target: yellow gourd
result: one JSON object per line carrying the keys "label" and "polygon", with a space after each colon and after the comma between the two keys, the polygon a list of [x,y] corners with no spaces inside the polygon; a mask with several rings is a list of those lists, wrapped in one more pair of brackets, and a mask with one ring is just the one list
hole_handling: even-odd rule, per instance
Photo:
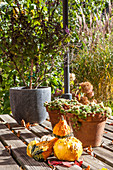
{"label": "yellow gourd", "polygon": [[63,115],[60,120],[55,126],[53,129],[53,133],[56,137],[61,138],[66,137],[70,134],[71,130],[68,124],[66,123],[68,122],[64,119]]}
{"label": "yellow gourd", "polygon": [[82,143],[76,138],[74,137],[67,137],[69,138],[58,139],[55,143],[53,149],[54,147],[54,154],[59,160],[63,160],[72,161],[78,160],[81,155],[83,151]]}

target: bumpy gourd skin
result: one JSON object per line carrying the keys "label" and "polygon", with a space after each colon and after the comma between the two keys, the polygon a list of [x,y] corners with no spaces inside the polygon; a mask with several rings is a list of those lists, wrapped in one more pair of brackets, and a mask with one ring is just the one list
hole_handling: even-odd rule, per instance
{"label": "bumpy gourd skin", "polygon": [[53,129],[53,134],[57,137],[64,137],[70,134],[71,129],[70,128],[66,121],[67,120],[62,119],[64,120],[61,119],[55,126]]}
{"label": "bumpy gourd skin", "polygon": [[33,158],[38,161],[42,161],[47,159],[51,154],[53,150],[53,147],[54,143],[59,139],[57,138],[53,138],[52,140],[48,141],[44,141],[36,143],[36,141],[32,141],[28,144],[27,149],[27,155]]}
{"label": "bumpy gourd skin", "polygon": [[63,160],[72,161],[78,160],[81,155],[83,151],[82,144],[77,138],[73,137],[69,137],[67,138],[59,139],[55,142],[54,147],[54,154],[59,160]]}

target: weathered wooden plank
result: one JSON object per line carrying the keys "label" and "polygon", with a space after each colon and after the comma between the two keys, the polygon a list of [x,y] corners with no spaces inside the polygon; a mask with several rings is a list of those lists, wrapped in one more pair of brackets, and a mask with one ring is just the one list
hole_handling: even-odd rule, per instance
{"label": "weathered wooden plank", "polygon": [[39,137],[41,137],[45,135],[49,135],[51,132],[47,130],[47,129],[42,127],[39,125],[35,126],[34,126],[30,128],[31,131]]}
{"label": "weathered wooden plank", "polygon": [[[92,170],[97,170],[97,166],[96,166],[98,163],[98,167],[101,168],[103,167],[108,169],[111,170],[112,168],[110,166],[95,158],[89,155],[86,155],[82,154],[82,157],[81,155],[80,160],[83,160],[84,161],[83,166],[87,166],[86,167],[89,165]],[[24,136],[22,138],[26,141],[28,137],[28,144],[30,140],[30,136],[32,133],[28,130],[24,128],[24,129],[21,127],[17,127],[19,126],[15,125],[15,120],[13,120],[15,119],[11,120],[9,115],[9,119],[8,117],[9,120],[6,121],[7,117],[5,114],[5,117],[3,114],[2,119],[2,121],[4,116],[4,122],[5,121],[9,123],[10,123],[11,126],[13,130],[14,130],[17,134],[19,129],[21,131],[20,136]],[[40,137],[42,137],[44,135],[50,134],[51,131],[52,133],[51,129],[52,131],[51,126],[49,121],[46,121],[41,125],[43,126],[41,127],[40,125],[33,127],[30,128],[34,130],[31,130]],[[105,141],[105,145],[109,143],[111,141],[108,139],[103,137],[104,141]],[[26,130],[29,131],[28,134],[29,135],[25,137],[26,133],[27,133]],[[58,169],[61,170],[61,166],[57,166]],[[99,157],[99,158],[100,160],[100,158],[97,154],[97,158]],[[71,168],[67,168],[71,170],[73,167],[70,169]],[[104,159],[101,160],[105,161]],[[46,124],[45,122],[46,122],[48,123]],[[48,129],[49,127],[49,131]],[[62,168],[64,168],[63,166]],[[44,127],[46,128],[43,128]],[[108,147],[109,149],[109,146]]]}
{"label": "weathered wooden plank", "polygon": [[113,141],[103,136],[102,138],[102,142],[100,143],[104,144],[102,143],[107,144],[108,144],[112,142]]}
{"label": "weathered wooden plank", "polygon": [[108,131],[105,131],[107,132],[103,134],[103,136],[111,140],[113,140],[113,133]]}
{"label": "weathered wooden plank", "polygon": [[107,119],[106,123],[109,124],[113,124],[113,119]]}
{"label": "weathered wooden plank", "polygon": [[6,114],[2,114],[4,115],[0,115],[0,119],[3,121],[5,122],[3,123],[8,123],[6,122],[10,123],[11,128],[13,126],[14,127],[15,126],[19,126],[15,119],[13,119],[10,115]]}
{"label": "weathered wooden plank", "polygon": [[[31,138],[29,137],[33,136],[34,139],[34,135],[36,138],[36,135],[35,135],[30,131],[26,129],[23,127],[18,126],[18,123],[16,127],[16,122],[13,118],[8,115],[6,116],[7,115],[3,116],[2,115],[2,120],[3,120],[8,123],[11,127],[12,131],[13,129],[14,131],[17,135],[18,131],[22,133],[20,133],[20,138],[24,141],[28,143],[31,141]],[[41,132],[43,129],[43,131],[47,133],[47,134],[51,132],[47,132],[49,131],[43,128],[38,125],[35,129],[34,127],[30,129],[34,129],[32,131],[36,134],[38,129],[39,132],[39,128]],[[56,168],[60,170],[61,168],[65,168],[63,167],[59,166]],[[42,132],[37,136],[43,137],[40,135],[43,134]],[[67,168],[71,170],[72,168],[73,167],[69,168]],[[14,128],[13,126],[14,124]],[[33,138],[32,140],[34,140]],[[44,134],[45,136],[45,133]]]}
{"label": "weathered wooden plank", "polygon": [[[34,134],[33,134],[28,130],[23,127],[18,126],[18,123],[16,127],[16,124],[15,120],[8,115],[6,116],[7,115],[3,116],[2,115],[2,120],[3,120],[9,124],[12,130],[14,130],[14,133],[15,131],[17,135],[18,131],[22,132],[20,134],[20,138],[24,139],[25,143],[27,141],[28,142],[29,141],[30,143],[30,139],[27,137],[30,135],[32,136],[33,135],[34,137]],[[60,170],[61,168],[65,168],[63,167],[59,166],[56,168]],[[45,131],[43,127],[43,129],[44,131],[48,132],[45,128]],[[29,135],[27,135],[26,137],[26,131]],[[67,168],[71,170],[72,168],[73,170],[72,166],[71,168]],[[42,127],[41,128],[40,126],[40,130],[42,130]],[[39,125],[38,127],[35,129],[39,128]],[[14,128],[13,126],[14,124]],[[34,127],[33,128],[34,130]]]}
{"label": "weathered wooden plank", "polygon": [[113,126],[111,125],[106,124],[105,126],[105,130],[107,130],[113,133]]}
{"label": "weathered wooden plank", "polygon": [[103,144],[102,142],[102,147],[103,147],[113,152],[113,142],[112,141],[108,139],[103,137],[104,139]]}
{"label": "weathered wooden plank", "polygon": [[[95,153],[97,158],[103,161],[107,164],[111,166],[112,167],[113,167],[113,152],[110,151],[102,147],[96,147],[94,148],[93,149],[94,153]],[[112,169],[113,169],[113,168],[112,168]]]}
{"label": "weathered wooden plank", "polygon": [[80,162],[82,159],[83,163],[83,166],[84,164],[87,168],[88,164],[90,166],[90,170],[95,170],[103,168],[107,168],[108,170],[112,170],[112,167],[111,167],[105,163],[98,159],[90,155],[85,152],[84,151],[82,155],[79,159]]}
{"label": "weathered wooden plank", "polygon": [[20,136],[20,140],[21,139],[28,144],[30,142],[36,138],[38,142],[40,139],[41,138],[39,138],[34,134],[26,128],[19,125],[16,121],[17,120],[15,120],[9,115],[2,115],[0,116],[2,121],[6,122],[10,125],[11,131],[12,129],[17,136],[18,132]]}
{"label": "weathered wooden plank", "polygon": [[6,150],[4,146],[3,146],[1,142],[0,143],[0,170],[8,170],[6,169],[11,170],[20,170],[21,169],[14,160],[11,156]]}
{"label": "weathered wooden plank", "polygon": [[82,170],[82,168],[77,165],[74,165],[69,168],[62,166],[58,166],[57,164],[56,168],[58,168],[60,170],[70,170],[68,169],[75,170]]}
{"label": "weathered wooden plank", "polygon": [[45,127],[51,131],[52,133],[52,129],[51,122],[47,120],[46,120],[40,125],[44,127]]}
{"label": "weathered wooden plank", "polygon": [[6,127],[6,126],[1,123],[0,124],[0,139],[4,145],[11,146],[11,148],[12,154],[15,159],[21,166],[27,170],[37,169],[44,170],[50,169],[47,165],[46,163],[42,162],[40,162],[36,161],[28,156],[27,157],[26,150],[26,145],[15,135],[7,128]]}

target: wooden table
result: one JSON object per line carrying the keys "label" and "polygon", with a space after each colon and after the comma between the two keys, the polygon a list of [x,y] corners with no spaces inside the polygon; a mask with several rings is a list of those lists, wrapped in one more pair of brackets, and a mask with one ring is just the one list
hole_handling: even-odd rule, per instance
{"label": "wooden table", "polygon": [[[44,135],[52,134],[52,130],[50,122],[46,120],[45,122],[40,125],[32,126],[28,129],[25,127],[20,126],[12,117],[13,116],[5,115],[0,115],[0,170],[16,170],[21,169],[32,170],[48,170],[52,169],[45,163],[47,162],[40,162],[36,161],[32,158],[28,157],[26,153],[26,148],[28,143],[36,138],[39,139]],[[81,168],[77,165],[72,166],[69,168],[60,165],[54,166],[57,167],[53,169],[64,170],[79,170],[86,169],[89,165],[91,170],[101,170],[102,168],[106,168],[109,170],[113,170],[113,117],[110,118],[112,119],[108,119],[108,120],[105,127],[105,131],[103,136],[102,143],[103,143],[101,147],[97,147],[93,148],[93,152],[89,153],[88,153],[84,151],[82,155],[78,161],[83,161],[82,166]],[[51,157],[48,159],[52,160],[56,157]],[[93,153],[93,156],[89,155]]]}

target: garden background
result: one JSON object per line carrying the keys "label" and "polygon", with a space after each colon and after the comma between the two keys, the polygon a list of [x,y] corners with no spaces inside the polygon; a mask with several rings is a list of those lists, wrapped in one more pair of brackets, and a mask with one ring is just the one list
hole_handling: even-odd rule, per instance
{"label": "garden background", "polygon": [[[71,92],[75,90],[78,83],[85,81],[89,81],[94,87],[95,97],[99,102],[102,101],[113,110],[113,44],[113,4],[112,0],[99,0],[91,1],[77,0],[68,0],[68,5],[69,9],[68,14],[68,18],[69,22],[67,31],[69,36],[67,40],[69,45],[64,48],[69,51],[70,63],[70,73],[75,73],[75,80],[70,82]],[[17,86],[24,86],[17,71],[9,66],[9,62],[3,60],[3,53],[0,47],[0,114],[10,114],[11,112],[9,98],[9,91],[10,87]],[[63,54],[62,50],[57,51],[57,55],[60,59],[60,61],[56,61],[51,73],[46,77],[44,82],[41,85],[51,86],[52,90],[52,94],[55,94],[58,90],[63,90],[64,86],[64,81],[63,74],[64,76],[63,61]],[[56,11],[53,19],[54,22],[59,22],[62,30],[63,30],[63,6],[62,1],[56,0],[48,0],[50,1],[43,0],[39,0],[41,4],[40,8],[46,16],[42,20],[46,25],[49,17],[48,15],[46,6],[48,3],[51,11]],[[24,1],[20,0],[10,1],[5,0],[0,3],[0,14],[3,9],[4,3],[12,3],[16,4],[18,2],[22,4],[30,4],[28,8],[29,8],[32,13],[32,18],[35,11],[35,7],[38,1],[38,0],[32,0]],[[2,29],[2,19],[0,15],[0,37],[4,36],[3,35]],[[30,76],[27,71],[23,73],[27,80]],[[29,60],[26,60],[28,67],[31,67]],[[49,69],[50,66],[47,61],[46,65]],[[42,49],[44,43],[42,40]],[[16,15],[15,12],[14,10],[14,15]],[[50,29],[48,26],[46,28]],[[57,5],[54,4],[57,2]],[[0,40],[1,43],[1,37]]]}

